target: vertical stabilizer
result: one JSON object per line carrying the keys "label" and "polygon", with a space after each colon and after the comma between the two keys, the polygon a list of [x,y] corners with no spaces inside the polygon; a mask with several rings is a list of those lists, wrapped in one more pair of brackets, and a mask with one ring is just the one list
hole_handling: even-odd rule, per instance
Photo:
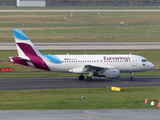
{"label": "vertical stabilizer", "polygon": [[36,56],[40,56],[40,52],[38,50],[33,44],[30,40],[24,33],[21,29],[14,29],[12,30],[13,32],[16,44],[19,57],[21,57],[25,58],[30,56],[31,55]]}
{"label": "vertical stabilizer", "polygon": [[46,59],[45,61],[44,57],[33,44],[29,39],[24,33],[21,29],[14,29],[12,30],[13,32],[17,48],[18,53],[18,57],[10,57],[10,60],[15,63],[21,64],[26,66],[35,67],[39,69],[47,70],[50,71],[50,69],[47,64]]}

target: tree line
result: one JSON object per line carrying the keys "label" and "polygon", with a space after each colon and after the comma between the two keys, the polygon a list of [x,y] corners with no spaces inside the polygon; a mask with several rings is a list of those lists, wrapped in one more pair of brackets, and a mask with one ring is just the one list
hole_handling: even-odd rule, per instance
{"label": "tree line", "polygon": [[90,6],[95,5],[99,6],[97,5],[104,6],[111,6],[109,5],[115,6],[113,5],[117,6],[120,5],[118,6],[129,5],[134,5],[132,6],[136,5],[134,6],[140,5],[138,6],[142,5],[146,5],[147,6],[152,5],[156,6],[160,5],[160,0],[46,0],[47,4],[47,6],[58,5],[80,5],[84,6],[82,5]]}
{"label": "tree line", "polygon": [[3,6],[15,6],[17,2],[16,1],[18,0],[0,0],[0,5]]}
{"label": "tree line", "polygon": [[[111,5],[109,4],[116,5],[139,5],[144,4],[149,5],[151,4],[158,5],[160,4],[160,0],[46,0],[46,4],[47,6],[58,5],[75,5],[73,4],[77,5],[75,4],[84,5]],[[0,0],[0,5],[3,6],[11,5],[12,6],[16,6],[17,0]]]}

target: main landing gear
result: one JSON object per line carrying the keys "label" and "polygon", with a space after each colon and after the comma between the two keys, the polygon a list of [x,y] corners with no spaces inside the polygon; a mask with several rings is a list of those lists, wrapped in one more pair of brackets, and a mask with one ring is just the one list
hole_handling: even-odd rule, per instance
{"label": "main landing gear", "polygon": [[[94,74],[91,72],[90,71],[88,77],[86,77],[86,80],[87,82],[91,82],[92,81],[92,77],[90,77]],[[130,80],[132,81],[136,80],[135,79],[133,75],[133,72],[130,72],[130,76],[131,76]],[[81,81],[85,79],[85,77],[82,75],[80,75],[79,77],[79,81],[80,79]]]}
{"label": "main landing gear", "polygon": [[133,77],[133,72],[130,72],[130,76],[131,76],[130,80],[133,81],[136,79]]}
{"label": "main landing gear", "polygon": [[93,81],[92,80],[92,78],[90,77],[86,77],[86,81],[89,82]]}
{"label": "main landing gear", "polygon": [[86,78],[82,75],[80,75],[79,78],[79,80],[84,80]]}
{"label": "main landing gear", "polygon": [[[92,80],[92,78],[90,77],[86,77],[86,80],[87,82],[91,82]],[[85,79],[85,77],[82,75],[80,75],[79,77],[79,81],[80,79],[81,81]]]}

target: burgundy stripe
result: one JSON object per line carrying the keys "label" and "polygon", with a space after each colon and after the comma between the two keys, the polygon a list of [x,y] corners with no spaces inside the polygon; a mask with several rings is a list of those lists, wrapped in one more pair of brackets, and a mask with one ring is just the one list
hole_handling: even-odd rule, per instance
{"label": "burgundy stripe", "polygon": [[23,43],[17,43],[17,44],[21,49],[27,57],[29,57],[35,67],[41,69],[50,71],[49,67],[47,65],[43,59],[37,55],[37,54],[31,46],[27,44]]}
{"label": "burgundy stripe", "polygon": [[17,44],[25,54],[25,55],[29,57],[30,55],[37,56],[38,56],[31,46],[29,44],[21,43],[17,43]]}
{"label": "burgundy stripe", "polygon": [[26,63],[28,62],[23,61],[21,57],[12,57],[14,58],[10,58],[16,63],[21,64],[26,66],[30,66]]}

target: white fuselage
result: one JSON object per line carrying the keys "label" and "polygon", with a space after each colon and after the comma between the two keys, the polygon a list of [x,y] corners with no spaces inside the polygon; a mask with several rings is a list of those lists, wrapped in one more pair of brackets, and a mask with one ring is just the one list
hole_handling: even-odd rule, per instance
{"label": "white fuselage", "polygon": [[49,61],[47,59],[47,64],[51,70],[51,71],[58,72],[69,72],[69,70],[76,68],[81,68],[85,66],[86,65],[90,65],[99,67],[108,68],[109,66],[113,66],[120,70],[120,72],[135,72],[146,71],[151,69],[155,66],[150,62],[148,61],[143,57],[136,55],[124,55],[118,54],[120,55],[50,55],[50,56],[59,58],[59,60],[55,60]]}

